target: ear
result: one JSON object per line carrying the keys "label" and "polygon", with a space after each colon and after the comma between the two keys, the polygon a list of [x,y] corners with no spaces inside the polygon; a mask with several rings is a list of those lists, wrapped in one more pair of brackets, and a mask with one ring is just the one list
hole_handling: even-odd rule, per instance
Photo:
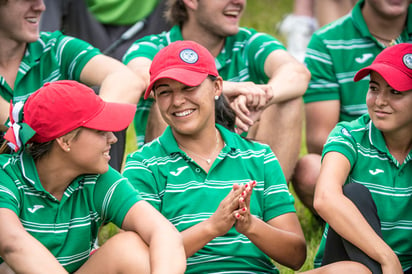
{"label": "ear", "polygon": [[65,139],[63,135],[62,137],[60,137],[56,138],[56,142],[58,146],[59,147],[64,151],[68,152],[69,150],[70,152],[70,146],[68,140]]}
{"label": "ear", "polygon": [[215,91],[215,96],[220,96],[222,94],[223,84],[223,80],[221,76],[218,76],[216,80],[213,82]]}
{"label": "ear", "polygon": [[188,10],[196,10],[198,6],[198,0],[182,0]]}

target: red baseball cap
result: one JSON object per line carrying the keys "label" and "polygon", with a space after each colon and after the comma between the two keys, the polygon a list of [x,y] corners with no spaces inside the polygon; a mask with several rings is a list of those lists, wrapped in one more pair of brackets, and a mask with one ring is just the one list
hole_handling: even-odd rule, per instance
{"label": "red baseball cap", "polygon": [[148,99],[154,83],[161,78],[169,78],[180,82],[189,86],[196,86],[203,82],[208,75],[218,76],[218,72],[215,63],[215,59],[207,49],[196,42],[186,40],[182,41],[176,41],[163,48],[155,55],[150,68],[150,83],[144,95],[144,99]]}
{"label": "red baseball cap", "polygon": [[372,70],[380,74],[391,87],[399,91],[405,91],[412,90],[412,43],[402,43],[384,49],[381,53],[378,54],[372,64],[358,71],[354,77],[354,81],[358,81],[369,75]]}
{"label": "red baseball cap", "polygon": [[23,107],[23,122],[30,126],[36,132],[29,142],[48,142],[64,135],[77,128],[82,127],[105,131],[119,131],[128,127],[132,120],[135,114],[136,106],[132,104],[105,102],[89,87],[76,81],[65,80],[48,83],[29,96]]}

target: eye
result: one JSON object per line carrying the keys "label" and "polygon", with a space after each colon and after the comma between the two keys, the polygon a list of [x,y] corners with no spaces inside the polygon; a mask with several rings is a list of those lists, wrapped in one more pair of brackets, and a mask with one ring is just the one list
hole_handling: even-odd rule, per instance
{"label": "eye", "polygon": [[167,89],[156,89],[155,92],[156,95],[159,96],[165,96],[169,94],[170,94],[171,90]]}
{"label": "eye", "polygon": [[403,93],[399,91],[394,89],[391,89],[390,93],[391,91],[391,94],[397,95],[401,95]]}
{"label": "eye", "polygon": [[374,84],[370,84],[369,87],[369,89],[371,92],[375,92],[379,90],[379,88]]}

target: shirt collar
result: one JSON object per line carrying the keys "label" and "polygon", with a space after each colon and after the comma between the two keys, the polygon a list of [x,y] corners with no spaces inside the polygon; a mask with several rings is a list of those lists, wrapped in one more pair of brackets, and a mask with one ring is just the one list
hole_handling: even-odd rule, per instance
{"label": "shirt collar", "polygon": [[[162,135],[158,139],[160,143],[165,150],[168,155],[171,155],[177,153],[183,154],[182,150],[179,147],[173,135],[172,130],[170,126],[167,126],[167,127]],[[233,133],[221,125],[216,123],[216,127],[219,131],[226,146],[224,147],[224,151],[228,150],[232,150],[236,149],[236,145],[235,140],[233,134],[237,133]]]}
{"label": "shirt collar", "polygon": [[[22,175],[27,182],[34,187],[37,191],[47,192],[44,188],[40,181],[36,166],[34,161],[31,155],[29,154],[24,150],[21,153],[17,154],[20,159]],[[73,187],[76,188],[80,183],[83,179],[81,179],[85,176],[79,176],[69,185],[73,188]],[[66,190],[65,193],[66,195]]]}
{"label": "shirt collar", "polygon": [[[387,147],[383,135],[381,131],[375,127],[371,120],[370,119],[368,124],[369,132],[369,137],[370,143],[380,151],[384,153],[390,157],[393,161],[399,165],[398,161],[392,156]],[[412,151],[410,151],[407,156],[404,162],[405,163],[412,159]]]}

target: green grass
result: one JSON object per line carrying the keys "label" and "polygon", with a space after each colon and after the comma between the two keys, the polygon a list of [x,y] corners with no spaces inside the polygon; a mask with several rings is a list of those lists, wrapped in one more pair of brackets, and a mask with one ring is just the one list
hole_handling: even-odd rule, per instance
{"label": "green grass", "polygon": [[[243,16],[241,25],[244,26],[253,28],[259,31],[269,33],[285,43],[285,38],[279,35],[276,30],[276,26],[286,14],[292,11],[293,0],[259,0],[257,1],[249,1],[244,16]],[[298,272],[313,269],[313,260],[315,256],[321,236],[323,230],[321,226],[308,209],[304,207],[297,197],[296,199],[295,205],[297,212],[307,243],[307,258],[304,265]],[[99,240],[100,244],[119,231],[114,225],[110,224],[104,227],[99,234]],[[129,127],[127,134],[126,154],[136,150],[137,146],[133,127]],[[280,270],[281,274],[297,273],[292,270],[283,266],[276,264]],[[304,140],[302,140],[301,155],[306,154],[306,148]],[[292,195],[295,191],[291,188]]]}

